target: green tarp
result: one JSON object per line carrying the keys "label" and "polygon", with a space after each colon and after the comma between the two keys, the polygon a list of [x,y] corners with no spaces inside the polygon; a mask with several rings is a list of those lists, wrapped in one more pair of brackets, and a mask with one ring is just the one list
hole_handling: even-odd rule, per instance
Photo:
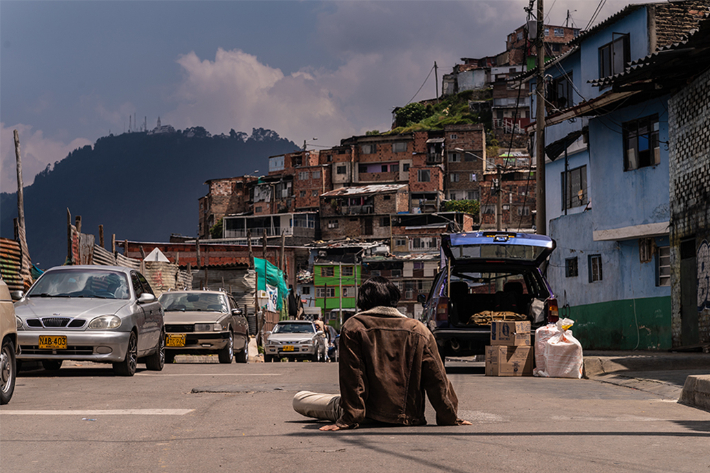
{"label": "green tarp", "polygon": [[264,259],[254,258],[254,264],[258,279],[257,282],[257,290],[267,291],[266,285],[278,288],[277,309],[280,311],[283,305],[283,301],[288,295],[288,287],[284,278],[284,273],[271,263]]}

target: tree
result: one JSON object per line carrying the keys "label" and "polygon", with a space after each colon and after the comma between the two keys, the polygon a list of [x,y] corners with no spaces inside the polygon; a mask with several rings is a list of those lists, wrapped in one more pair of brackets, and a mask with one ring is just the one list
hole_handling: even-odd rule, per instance
{"label": "tree", "polygon": [[221,239],[223,236],[223,220],[224,219],[220,218],[217,223],[210,228],[210,234],[213,239]]}
{"label": "tree", "polygon": [[395,110],[395,116],[396,126],[406,126],[412,123],[418,123],[431,115],[425,106],[420,103],[412,103],[401,108]]}
{"label": "tree", "polygon": [[480,204],[478,200],[452,200],[444,203],[444,210],[448,212],[461,212],[470,214],[477,217],[479,213]]}

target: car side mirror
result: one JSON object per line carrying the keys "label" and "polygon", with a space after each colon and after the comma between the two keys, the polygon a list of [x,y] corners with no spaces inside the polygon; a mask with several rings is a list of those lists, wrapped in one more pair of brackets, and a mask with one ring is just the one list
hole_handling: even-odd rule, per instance
{"label": "car side mirror", "polygon": [[11,291],[10,294],[11,298],[13,301],[17,301],[21,300],[24,296],[24,292],[20,290],[15,290],[17,291]]}
{"label": "car side mirror", "polygon": [[324,336],[324,332],[320,330],[316,332],[316,336]]}
{"label": "car side mirror", "polygon": [[138,299],[138,303],[142,303],[140,304],[154,302],[158,299],[153,294],[147,293],[142,293],[139,297]]}
{"label": "car side mirror", "polygon": [[233,315],[237,315],[239,316],[243,314],[243,313],[242,309],[236,308],[231,310]]}
{"label": "car side mirror", "polygon": [[272,333],[271,331],[268,331],[264,332],[264,335],[267,340],[268,340],[268,339]]}
{"label": "car side mirror", "polygon": [[421,303],[423,306],[426,305],[427,296],[424,294],[418,294],[417,298],[417,302]]}

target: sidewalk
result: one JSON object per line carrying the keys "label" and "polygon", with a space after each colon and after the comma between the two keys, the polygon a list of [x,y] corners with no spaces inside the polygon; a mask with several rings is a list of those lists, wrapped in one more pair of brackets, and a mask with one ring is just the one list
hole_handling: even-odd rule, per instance
{"label": "sidewalk", "polygon": [[584,377],[593,380],[613,384],[656,394],[665,399],[674,400],[690,406],[710,410],[710,354],[701,353],[654,352],[624,351],[615,352],[597,351],[586,351],[584,355]]}

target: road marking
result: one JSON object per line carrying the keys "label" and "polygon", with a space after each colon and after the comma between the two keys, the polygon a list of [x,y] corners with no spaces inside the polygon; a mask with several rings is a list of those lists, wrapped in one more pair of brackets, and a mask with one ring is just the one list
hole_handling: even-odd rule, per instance
{"label": "road marking", "polygon": [[187,376],[191,377],[202,376],[281,376],[283,373],[267,374],[236,373],[231,374],[227,373],[219,373],[211,374],[207,373],[189,374],[158,374],[136,373],[135,376],[162,377],[185,377]]}
{"label": "road marking", "polygon": [[0,415],[65,415],[88,416],[111,415],[170,415],[181,416],[194,411],[194,409],[111,409],[109,410],[4,410],[0,411]]}

